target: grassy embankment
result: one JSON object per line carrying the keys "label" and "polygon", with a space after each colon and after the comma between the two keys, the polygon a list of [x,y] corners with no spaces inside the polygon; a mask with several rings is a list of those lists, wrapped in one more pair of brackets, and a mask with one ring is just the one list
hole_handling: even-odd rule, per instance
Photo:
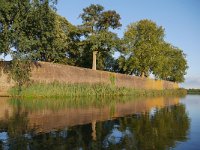
{"label": "grassy embankment", "polygon": [[187,94],[195,94],[200,95],[200,89],[187,89]]}
{"label": "grassy embankment", "polygon": [[130,88],[111,86],[113,85],[97,84],[92,84],[94,85],[86,84],[63,84],[55,82],[55,83],[44,84],[40,83],[33,83],[30,85],[26,87],[22,87],[22,90],[19,96],[17,87],[12,88],[10,91],[11,96],[16,97],[14,96],[18,96],[26,98],[60,98],[75,97],[79,97],[100,96],[152,96],[177,95],[182,95],[186,94],[186,90],[182,89],[172,90],[142,90]]}

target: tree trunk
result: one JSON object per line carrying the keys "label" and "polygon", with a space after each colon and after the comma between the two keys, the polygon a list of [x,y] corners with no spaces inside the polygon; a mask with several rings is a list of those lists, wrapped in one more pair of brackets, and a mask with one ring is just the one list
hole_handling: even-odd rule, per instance
{"label": "tree trunk", "polygon": [[92,121],[92,139],[95,140],[96,140],[96,120]]}
{"label": "tree trunk", "polygon": [[96,70],[96,55],[98,51],[93,51],[93,62],[92,69],[95,70]]}
{"label": "tree trunk", "polygon": [[142,71],[141,77],[144,78],[145,77],[145,73],[143,72]]}

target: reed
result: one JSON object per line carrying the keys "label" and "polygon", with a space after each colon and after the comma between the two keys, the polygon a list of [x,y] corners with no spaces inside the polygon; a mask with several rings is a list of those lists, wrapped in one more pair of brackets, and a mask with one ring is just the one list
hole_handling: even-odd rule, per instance
{"label": "reed", "polygon": [[78,97],[88,97],[93,96],[97,97],[102,96],[100,97],[109,96],[154,96],[175,95],[182,95],[186,94],[186,90],[182,89],[172,90],[151,90],[137,89],[121,87],[117,87],[112,85],[102,84],[67,84],[55,82],[51,83],[46,83],[48,84],[40,83],[33,83],[28,86],[26,86],[22,87],[22,90],[19,95],[17,87],[13,87],[10,91],[10,96],[14,97],[18,96],[26,98],[57,98]]}

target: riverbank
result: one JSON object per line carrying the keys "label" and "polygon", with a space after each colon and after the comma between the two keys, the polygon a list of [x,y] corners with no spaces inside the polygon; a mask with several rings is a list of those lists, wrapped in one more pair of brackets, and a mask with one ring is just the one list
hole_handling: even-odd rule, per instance
{"label": "riverbank", "polygon": [[[112,86],[129,88],[135,89],[154,90],[178,89],[179,87],[177,83],[163,80],[157,80],[148,78],[144,78],[136,76],[129,75],[98,70],[93,70],[91,69],[72,66],[45,62],[37,62],[32,64],[31,69],[31,74],[30,78],[31,82],[38,83],[52,83],[56,81],[57,82],[65,84],[70,84],[68,83],[75,84],[104,84]],[[0,96],[5,94],[9,95],[8,92],[14,85],[16,85],[15,81],[10,77],[8,73],[7,73],[10,68],[10,62],[1,62],[0,60]]]}
{"label": "riverbank", "polygon": [[12,97],[21,96],[19,97],[30,98],[57,98],[76,97],[80,97],[101,96],[154,96],[175,95],[184,95],[186,94],[186,90],[182,89],[176,89],[156,90],[135,89],[134,88],[118,87],[113,85],[103,84],[68,84],[56,82],[52,82],[54,83],[46,83],[48,84],[40,83],[32,83],[31,85],[22,87],[22,90],[19,94],[18,88],[16,87],[11,88],[9,92]]}

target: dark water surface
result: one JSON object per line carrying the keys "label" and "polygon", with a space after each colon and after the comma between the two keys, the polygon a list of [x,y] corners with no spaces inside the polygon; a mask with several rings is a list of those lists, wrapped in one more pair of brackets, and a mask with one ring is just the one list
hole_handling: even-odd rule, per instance
{"label": "dark water surface", "polygon": [[196,150],[200,149],[200,95],[196,96],[189,95],[184,98],[165,97],[151,98],[140,98],[134,99],[129,97],[125,98],[107,98],[103,99],[99,98],[95,98],[90,100],[78,99],[70,100],[21,100],[0,98],[0,149],[17,149],[21,150],[26,149],[44,150],[42,149],[55,150],[65,149],[74,150],[102,149],[147,150],[177,149],[180,150]]}

